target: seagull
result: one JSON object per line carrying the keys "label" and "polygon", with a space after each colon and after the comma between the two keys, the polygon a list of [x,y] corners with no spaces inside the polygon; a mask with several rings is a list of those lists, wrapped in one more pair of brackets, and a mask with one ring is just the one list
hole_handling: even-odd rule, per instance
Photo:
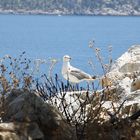
{"label": "seagull", "polygon": [[63,59],[62,74],[65,79],[72,83],[79,83],[85,80],[86,81],[92,81],[96,79],[96,76],[92,76],[81,70],[70,65],[70,63],[71,57],[67,55],[66,54],[63,58]]}

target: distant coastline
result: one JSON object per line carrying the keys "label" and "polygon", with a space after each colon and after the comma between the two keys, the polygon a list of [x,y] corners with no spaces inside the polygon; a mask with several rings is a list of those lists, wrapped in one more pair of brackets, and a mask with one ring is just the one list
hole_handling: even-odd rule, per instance
{"label": "distant coastline", "polygon": [[124,12],[118,11],[116,11],[112,9],[109,9],[105,11],[100,10],[92,12],[90,11],[86,11],[86,10],[81,12],[67,11],[54,10],[50,11],[38,10],[32,10],[20,9],[14,10],[10,9],[6,10],[0,9],[0,14],[14,14],[14,15],[18,14],[25,15],[23,14],[30,15],[56,15],[60,16],[65,15],[73,15],[88,16],[140,16],[140,12],[136,11],[131,12],[127,11],[122,11]]}
{"label": "distant coastline", "polygon": [[129,0],[86,0],[88,1],[84,0],[0,0],[0,13],[3,14],[21,14],[48,15],[80,15],[99,16],[140,16],[140,0],[133,0],[135,1]]}

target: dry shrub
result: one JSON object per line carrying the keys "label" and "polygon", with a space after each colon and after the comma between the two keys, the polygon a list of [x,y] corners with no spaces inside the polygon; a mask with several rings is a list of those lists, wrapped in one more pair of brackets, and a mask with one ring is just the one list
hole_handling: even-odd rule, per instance
{"label": "dry shrub", "polygon": [[[40,97],[46,102],[56,107],[63,115],[69,125],[75,128],[78,140],[123,140],[138,140],[140,136],[140,123],[138,118],[140,115],[140,113],[138,109],[132,112],[130,108],[128,109],[123,107],[125,101],[116,108],[115,104],[120,98],[116,95],[116,89],[111,87],[111,85],[102,85],[103,89],[100,91],[98,91],[98,86],[96,89],[93,83],[88,85],[86,89],[77,85],[72,85],[68,82],[64,82],[59,78],[57,74],[52,78],[52,72],[53,68],[56,63],[56,60],[51,61],[50,70],[48,76],[44,74],[37,80],[35,80],[35,76],[31,70],[31,60],[24,57],[25,53],[24,51],[18,58],[13,58],[10,56],[6,56],[1,60],[0,69],[0,84],[1,100],[0,117],[4,112],[4,108],[3,103],[5,98],[11,91],[16,89],[35,90]],[[106,74],[109,70],[113,59],[110,58],[108,66],[104,64],[102,58],[100,54],[100,49],[94,48],[94,42],[90,42],[90,47],[94,50],[103,70],[105,81],[107,80]],[[106,101],[111,101],[112,106],[108,110],[103,106]],[[92,84],[92,90],[89,90],[89,88]],[[92,63],[89,64],[92,65]]]}
{"label": "dry shrub", "polygon": [[[125,134],[126,131],[121,131],[121,129],[124,129],[128,126],[125,127],[124,118],[124,114],[122,114],[123,105],[125,101],[117,108],[115,106],[113,102],[117,100],[115,99],[113,93],[111,97],[112,90],[108,88],[106,92],[106,90],[102,90],[102,92],[85,90],[84,93],[81,87],[74,86],[69,83],[70,82],[64,83],[59,79],[57,75],[54,79],[49,80],[45,74],[42,78],[45,78],[44,83],[40,84],[38,82],[37,87],[38,92],[43,99],[54,106],[62,113],[66,120],[68,124],[75,127],[78,140],[82,140],[89,139],[94,140],[94,138],[98,140],[102,140],[104,138],[108,140],[110,140],[114,137],[116,137],[116,132],[121,138],[121,135]],[[113,99],[112,106],[112,108],[107,109],[103,106],[106,101],[111,101],[109,100]],[[73,95],[67,97],[71,92],[72,94]],[[126,123],[127,125],[131,125],[131,123]],[[125,114],[127,119],[129,116]],[[75,110],[75,108],[76,104],[77,106]],[[113,90],[114,94],[115,90]],[[111,112],[109,111],[112,110]]]}

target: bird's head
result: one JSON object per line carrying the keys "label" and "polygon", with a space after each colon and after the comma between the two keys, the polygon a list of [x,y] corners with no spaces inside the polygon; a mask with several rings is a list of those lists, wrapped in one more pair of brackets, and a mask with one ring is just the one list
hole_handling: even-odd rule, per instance
{"label": "bird's head", "polygon": [[64,55],[66,56],[63,56],[63,61],[65,62],[69,62],[71,59],[72,58],[68,55]]}

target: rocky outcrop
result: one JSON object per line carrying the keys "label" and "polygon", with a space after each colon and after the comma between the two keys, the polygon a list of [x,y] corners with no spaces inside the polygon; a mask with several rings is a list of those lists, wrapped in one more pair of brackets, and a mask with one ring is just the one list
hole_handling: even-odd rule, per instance
{"label": "rocky outcrop", "polygon": [[33,93],[27,91],[17,90],[16,91],[12,91],[12,93],[6,98],[5,103],[5,111],[3,117],[3,121],[5,122],[0,124],[0,137],[4,140],[28,140],[37,140],[35,139],[44,140],[71,140],[75,140],[76,139],[75,134],[75,132],[72,127],[69,126],[59,111],[54,107],[46,103],[39,97]]}
{"label": "rocky outcrop", "polygon": [[112,87],[116,89],[114,94],[119,97],[118,103],[119,102],[123,102],[125,99],[126,101],[124,105],[127,107],[132,105],[133,106],[137,105],[138,107],[137,109],[140,109],[139,106],[140,100],[140,45],[135,45],[130,48],[129,48],[127,52],[126,52],[119,58],[115,61],[111,68],[111,71],[105,75],[107,76],[105,77],[103,77],[103,79],[105,87],[107,86]]}
{"label": "rocky outcrop", "polygon": [[[102,77],[103,89],[96,91],[92,92],[86,91],[64,91],[56,94],[56,96],[49,97],[49,98],[45,103],[35,92],[31,92],[24,90],[13,90],[6,98],[3,102],[3,109],[1,121],[0,126],[0,140],[66,140],[76,140],[78,136],[82,137],[84,140],[84,135],[92,140],[94,136],[95,137],[102,140],[103,137],[107,136],[106,139],[110,140],[114,138],[114,136],[119,136],[118,139],[121,139],[121,136],[126,136],[130,131],[132,135],[135,128],[135,133],[138,132],[139,133],[137,136],[139,139],[140,133],[139,120],[137,121],[138,127],[135,121],[140,115],[140,45],[133,45],[130,49],[114,62],[109,73]],[[81,128],[82,124],[87,129],[85,133]],[[132,126],[130,130],[127,133],[127,127]],[[126,140],[131,136],[127,135]],[[68,122],[72,122],[70,126]],[[62,112],[60,113],[57,108]],[[88,117],[88,121],[84,121],[87,119]],[[72,125],[75,125],[74,129]],[[125,101],[122,106],[123,101]],[[79,124],[79,129],[77,129]],[[65,115],[65,118],[62,116]],[[65,120],[68,117],[67,121]]]}

